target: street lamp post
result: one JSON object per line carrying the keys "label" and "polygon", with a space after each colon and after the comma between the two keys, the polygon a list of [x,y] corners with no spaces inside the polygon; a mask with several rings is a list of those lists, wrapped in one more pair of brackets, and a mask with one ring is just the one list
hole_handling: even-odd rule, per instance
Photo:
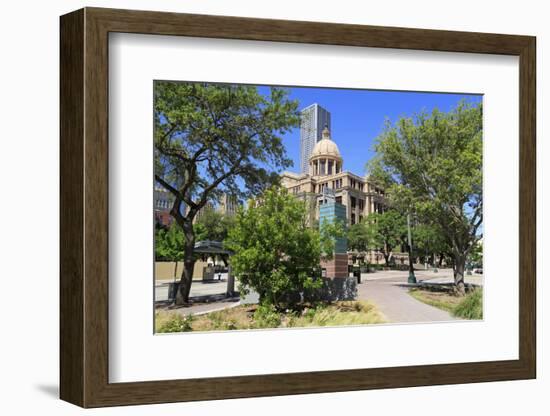
{"label": "street lamp post", "polygon": [[407,216],[408,239],[409,253],[409,270],[408,283],[412,284],[417,283],[416,276],[415,278],[414,270],[412,252],[412,240],[411,236],[410,217],[410,213],[408,213]]}

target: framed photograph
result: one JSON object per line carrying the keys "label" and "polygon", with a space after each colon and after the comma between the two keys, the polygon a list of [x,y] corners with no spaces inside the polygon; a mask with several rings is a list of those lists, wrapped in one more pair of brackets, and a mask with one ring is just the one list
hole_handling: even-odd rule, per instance
{"label": "framed photograph", "polygon": [[61,17],[61,139],[60,398],[83,407],[94,407],[525,379],[536,378],[536,320],[535,37],[92,8],[84,8]]}

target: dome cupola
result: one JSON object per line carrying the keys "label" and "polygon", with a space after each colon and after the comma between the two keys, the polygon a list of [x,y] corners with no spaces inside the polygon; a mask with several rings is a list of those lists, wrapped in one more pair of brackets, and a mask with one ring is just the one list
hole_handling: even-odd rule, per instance
{"label": "dome cupola", "polygon": [[330,131],[326,125],[322,132],[322,137],[320,141],[316,143],[309,159],[310,169],[310,174],[313,176],[318,176],[333,175],[341,172],[343,159],[335,142],[330,138]]}

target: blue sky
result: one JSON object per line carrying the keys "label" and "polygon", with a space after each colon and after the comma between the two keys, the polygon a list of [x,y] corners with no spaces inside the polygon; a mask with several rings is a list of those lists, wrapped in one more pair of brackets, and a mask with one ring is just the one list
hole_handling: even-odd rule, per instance
{"label": "blue sky", "polygon": [[[332,138],[337,144],[344,160],[344,169],[359,175],[365,174],[365,164],[373,155],[372,147],[376,137],[381,133],[386,117],[394,122],[401,116],[410,116],[423,110],[430,112],[435,108],[444,111],[449,111],[462,99],[472,103],[482,102],[482,95],[387,91],[317,88],[303,88],[291,87],[290,92],[290,98],[298,100],[300,109],[316,102],[331,113]],[[294,161],[294,167],[287,170],[298,172],[299,168],[300,136],[299,128],[284,136],[284,143],[286,147],[288,156]],[[269,94],[269,88],[260,86],[259,92],[263,94]]]}

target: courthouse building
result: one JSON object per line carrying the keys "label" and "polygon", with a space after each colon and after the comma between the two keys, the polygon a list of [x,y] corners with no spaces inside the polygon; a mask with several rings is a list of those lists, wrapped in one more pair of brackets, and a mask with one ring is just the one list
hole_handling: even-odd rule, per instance
{"label": "courthouse building", "polygon": [[344,170],[344,161],[336,143],[331,139],[329,130],[326,125],[322,132],[322,139],[316,143],[309,158],[309,170],[305,173],[283,172],[281,179],[281,184],[297,197],[304,199],[309,207],[311,224],[319,220],[319,209],[325,199],[324,194],[329,193],[333,196],[336,202],[345,206],[347,224],[352,225],[362,221],[368,214],[376,212],[383,212],[386,202],[383,189],[368,180],[367,176],[362,176]]}

